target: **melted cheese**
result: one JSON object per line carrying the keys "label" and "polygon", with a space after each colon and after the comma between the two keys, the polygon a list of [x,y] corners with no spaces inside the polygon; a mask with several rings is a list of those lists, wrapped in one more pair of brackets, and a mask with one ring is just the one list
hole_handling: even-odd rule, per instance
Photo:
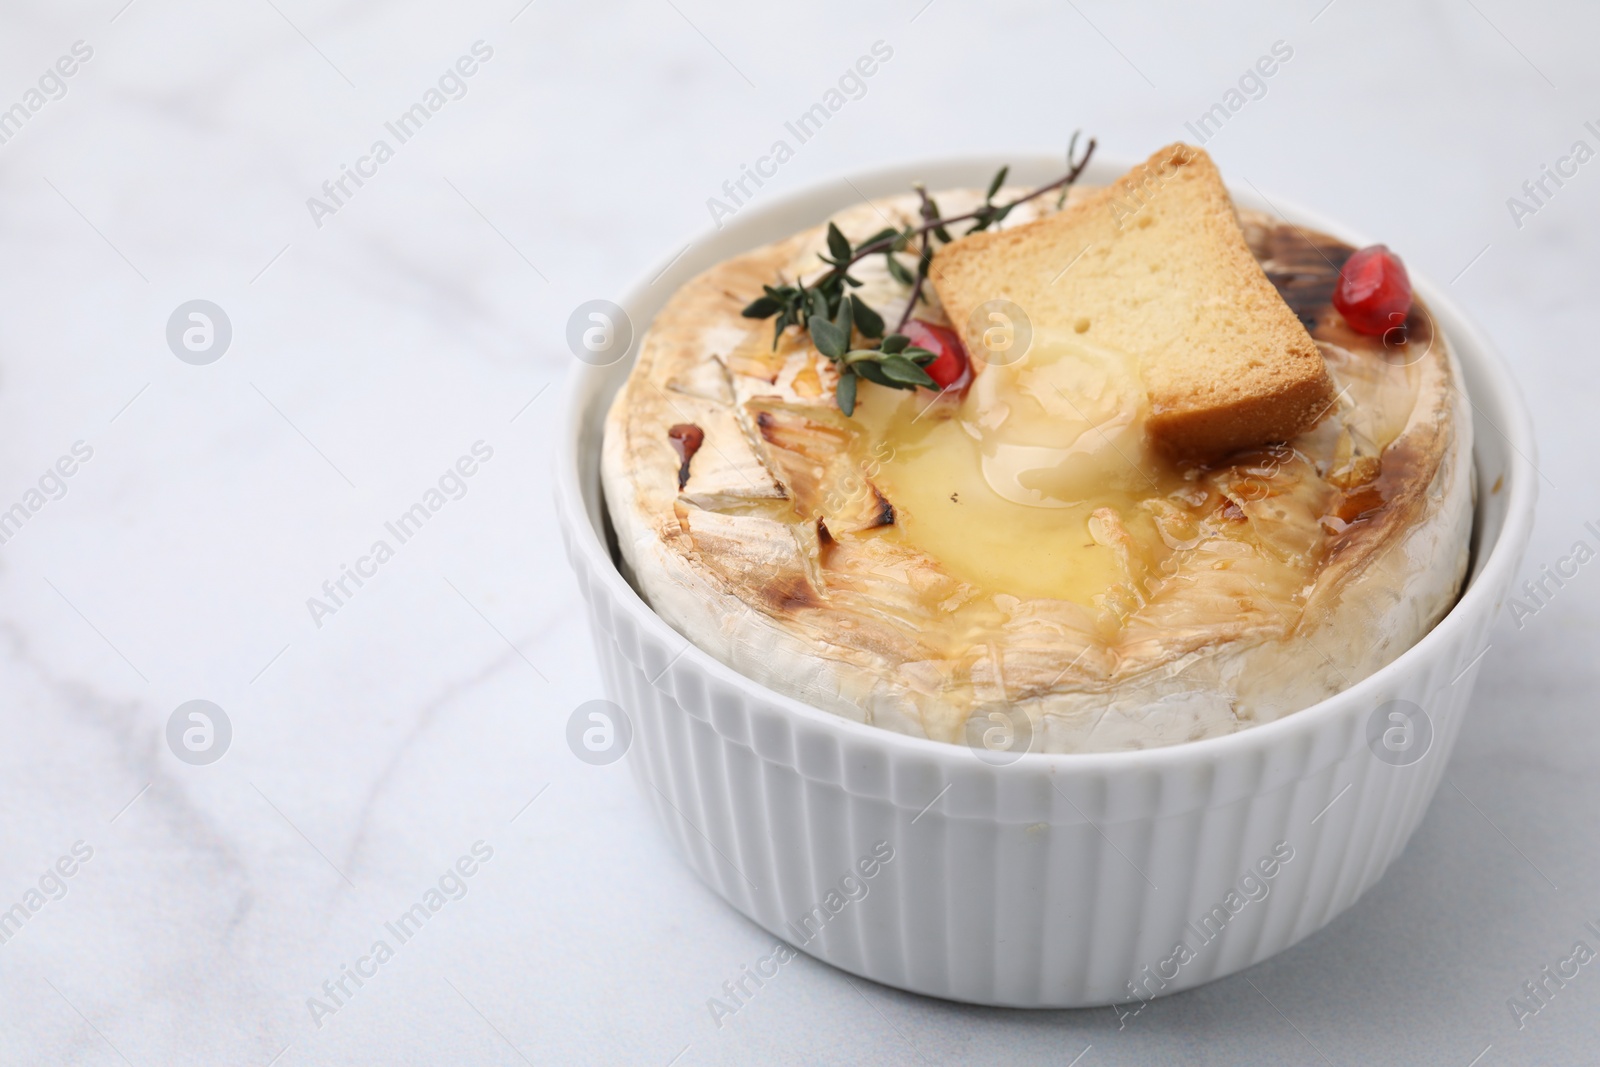
{"label": "melted cheese", "polygon": [[1148,408],[1135,356],[1092,344],[1075,333],[1039,334],[1021,361],[982,368],[964,397],[931,401],[928,392],[909,393],[863,384],[856,416],[864,429],[867,472],[895,507],[898,536],[939,561],[948,572],[993,593],[1066,600],[1088,606],[1135,577],[1129,572],[1157,565],[1168,550],[1144,501],[1193,489],[1183,472],[1149,449],[1143,427]]}

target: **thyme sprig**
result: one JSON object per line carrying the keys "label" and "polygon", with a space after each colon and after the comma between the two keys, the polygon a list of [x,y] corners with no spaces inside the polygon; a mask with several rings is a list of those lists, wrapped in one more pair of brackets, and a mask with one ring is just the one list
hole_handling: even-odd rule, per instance
{"label": "thyme sprig", "polygon": [[[886,228],[854,244],[830,220],[827,231],[827,253],[818,253],[827,269],[808,283],[803,277],[792,284],[763,286],[764,293],[742,310],[745,317],[756,319],[776,318],[773,341],[774,350],[785,329],[792,325],[808,330],[818,350],[838,366],[840,373],[836,395],[841,412],[853,415],[858,378],[899,389],[939,388],[923,368],[936,357],[932,352],[913,346],[902,332],[923,295],[936,248],[955,239],[949,227],[971,221],[960,237],[996,227],[1016,208],[1046,193],[1059,190],[1058,207],[1091,158],[1097,142],[1091,137],[1080,157],[1077,151],[1079,134],[1074,132],[1067,150],[1068,171],[1059,179],[1003,204],[993,202],[1009,174],[1009,166],[1002,166],[988,185],[982,205],[973,211],[949,217],[941,216],[937,203],[920,183],[913,187],[919,196],[921,224]],[[863,285],[849,271],[863,259],[882,254],[888,274],[911,290],[894,332],[887,332],[884,316],[850,291]],[[915,250],[916,269],[908,268],[897,256]],[[850,347],[857,334],[868,343],[860,347]]]}

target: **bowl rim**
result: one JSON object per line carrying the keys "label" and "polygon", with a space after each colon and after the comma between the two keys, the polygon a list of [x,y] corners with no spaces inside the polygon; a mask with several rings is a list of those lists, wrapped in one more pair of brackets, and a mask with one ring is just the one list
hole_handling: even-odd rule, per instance
{"label": "bowl rim", "polygon": [[[1354,706],[1377,706],[1374,697],[1483,614],[1496,612],[1500,604],[1484,602],[1512,584],[1531,533],[1537,492],[1537,448],[1530,411],[1507,363],[1485,335],[1436,284],[1412,270],[1411,282],[1445,330],[1458,363],[1470,366],[1505,407],[1505,425],[1488,422],[1464,379],[1459,386],[1474,412],[1504,438],[1510,448],[1504,469],[1505,513],[1491,545],[1482,544],[1485,501],[1481,484],[1474,493],[1474,555],[1457,602],[1430,631],[1373,674],[1318,702],[1274,720],[1223,735],[1150,748],[1101,752],[1027,752],[1004,764],[976,762],[967,747],[845,718],[770,688],[718,660],[665,621],[624,578],[590,519],[583,486],[584,401],[599,380],[617,367],[577,364],[566,375],[556,460],[556,504],[568,534],[568,552],[581,554],[617,604],[625,606],[635,621],[669,646],[683,641],[682,659],[788,717],[845,740],[885,746],[899,755],[970,770],[975,764],[1001,774],[1157,770],[1172,766],[1259,753],[1316,733],[1318,727]],[[979,176],[1008,163],[1016,170],[1059,165],[1054,156],[1033,152],[944,155],[825,176],[739,212],[741,229],[756,226],[762,219],[808,207],[831,187],[842,186],[872,197],[880,187],[908,188],[908,175],[970,169]],[[1358,248],[1375,243],[1360,232],[1286,200],[1265,195],[1251,183],[1247,191],[1228,185],[1235,202],[1335,237]],[[631,308],[651,302],[656,285],[692,246],[713,240],[721,226],[702,230],[674,256],[663,257],[624,291],[621,306]],[[1085,183],[1104,184],[1138,162],[1097,154],[1083,176]],[[629,364],[646,329],[636,322]],[[652,683],[662,688],[671,664]],[[1479,444],[1473,446],[1475,484]]]}

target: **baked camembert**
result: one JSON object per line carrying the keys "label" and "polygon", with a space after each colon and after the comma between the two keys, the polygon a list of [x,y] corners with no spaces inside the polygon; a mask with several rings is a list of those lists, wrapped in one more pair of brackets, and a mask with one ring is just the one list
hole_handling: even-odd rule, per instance
{"label": "baked camembert", "polygon": [[[905,733],[960,743],[996,712],[1023,724],[1031,751],[1088,752],[1144,748],[1227,734],[1304,708],[1370,675],[1422,637],[1453,605],[1466,567],[1472,510],[1470,418],[1454,358],[1407,282],[1391,252],[1340,273],[1355,250],[1332,238],[1234,206],[1204,151],[1174,144],[1108,187],[1024,199],[972,234],[934,240],[930,210],[985,219],[999,189],[905,194],[850,208],[809,230],[718,264],[683,287],[654,319],[606,423],[601,477],[624,571],[653,609],[699,647],[760,683],[822,709]],[[888,219],[890,251],[851,261],[832,322],[812,287],[826,263],[844,261],[837,236],[880,232]],[[742,313],[762,291],[778,294],[756,308],[801,307],[810,317],[773,328]],[[892,331],[872,309],[895,319],[918,289],[906,323]]]}

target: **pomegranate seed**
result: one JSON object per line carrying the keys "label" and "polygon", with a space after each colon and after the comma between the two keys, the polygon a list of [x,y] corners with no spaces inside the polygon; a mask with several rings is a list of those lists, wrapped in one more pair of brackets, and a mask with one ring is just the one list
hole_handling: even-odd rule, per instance
{"label": "pomegranate seed", "polygon": [[934,353],[936,358],[922,369],[944,390],[957,385],[964,386],[970,377],[970,364],[962,343],[954,330],[911,318],[901,331],[909,340],[911,345]]}
{"label": "pomegranate seed", "polygon": [[1353,330],[1366,335],[1379,336],[1404,325],[1412,303],[1412,290],[1406,270],[1401,260],[1384,245],[1378,244],[1356,251],[1346,262],[1332,298],[1333,304]]}

